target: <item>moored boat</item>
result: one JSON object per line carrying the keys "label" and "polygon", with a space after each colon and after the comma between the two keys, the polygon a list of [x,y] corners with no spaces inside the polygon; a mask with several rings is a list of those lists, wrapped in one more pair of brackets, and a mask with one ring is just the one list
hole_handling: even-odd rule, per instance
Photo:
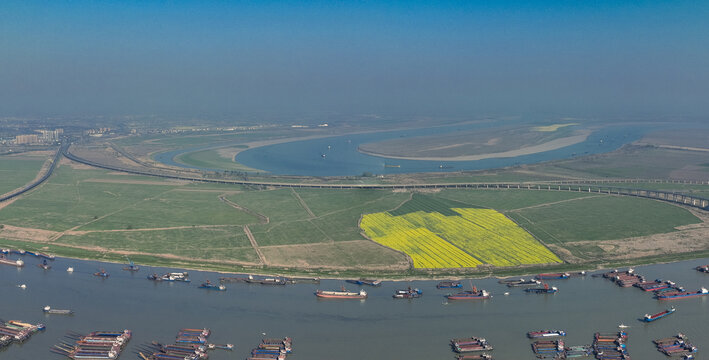
{"label": "moored boat", "polygon": [[381,286],[382,282],[381,280],[367,279],[362,279],[354,280],[350,279],[352,280],[346,280],[346,282],[358,285],[365,285],[377,287]]}
{"label": "moored boat", "polygon": [[543,294],[555,293],[559,291],[557,287],[549,287],[549,285],[545,283],[542,287],[532,288],[525,289],[525,292]]}
{"label": "moored boat", "polygon": [[669,300],[687,298],[703,296],[709,295],[709,290],[703,287],[701,289],[695,292],[680,291],[676,291],[664,292],[657,295],[657,300]]}
{"label": "moored boat", "polygon": [[347,291],[343,288],[341,291],[337,291],[317,290],[314,294],[319,298],[342,299],[366,299],[368,295],[366,291],[362,290],[358,292],[353,292]]}
{"label": "moored boat", "polygon": [[566,336],[566,332],[562,330],[540,330],[538,331],[532,331],[527,333],[527,337],[531,339],[537,338],[556,337],[560,337]]}
{"label": "moored boat", "polygon": [[477,300],[482,299],[482,300],[491,298],[491,294],[485,290],[479,290],[474,286],[472,290],[463,291],[455,294],[449,294],[444,296],[449,300]]}
{"label": "moored boat", "polygon": [[441,281],[435,286],[439,289],[454,288],[462,288],[462,286],[461,282],[457,281]]}
{"label": "moored boat", "polygon": [[134,264],[132,260],[131,262],[129,258],[129,263],[125,268],[124,266],[123,270],[128,271],[139,271],[140,267]]}
{"label": "moored boat", "polygon": [[208,279],[206,282],[201,284],[199,287],[199,288],[211,290],[224,291],[226,290],[226,287],[224,285],[220,284],[212,284]]}
{"label": "moored boat", "polygon": [[518,287],[535,286],[541,284],[540,280],[530,279],[528,280],[522,280],[520,281],[507,283],[506,286],[511,287]]}
{"label": "moored boat", "polygon": [[413,288],[409,287],[408,289],[400,290],[396,290],[396,291],[393,296],[393,298],[404,299],[408,299],[417,298],[421,297],[422,293],[422,291],[421,290],[417,288]]}
{"label": "moored boat", "polygon": [[543,273],[535,276],[536,279],[541,280],[564,279],[568,279],[571,275],[568,273]]}
{"label": "moored boat", "polygon": [[171,273],[167,273],[163,275],[158,275],[155,273],[147,276],[147,280],[157,281],[180,282],[188,282],[192,281],[188,277],[188,272],[184,272],[180,273],[175,272]]}
{"label": "moored boat", "polygon": [[20,259],[15,260],[9,259],[4,255],[0,255],[0,264],[2,264],[19,267],[23,267],[24,265],[24,261]]}

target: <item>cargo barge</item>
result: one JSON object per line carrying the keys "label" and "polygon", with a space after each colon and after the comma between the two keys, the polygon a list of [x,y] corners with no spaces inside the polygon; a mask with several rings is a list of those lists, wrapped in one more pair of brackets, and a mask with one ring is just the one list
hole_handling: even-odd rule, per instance
{"label": "cargo barge", "polygon": [[567,279],[571,277],[572,276],[568,273],[542,273],[544,274],[539,274],[535,276],[535,279],[540,280],[548,280],[563,279]]}
{"label": "cargo barge", "polygon": [[673,307],[666,310],[656,314],[651,315],[647,314],[645,314],[641,320],[641,321],[646,322],[652,322],[662,318],[675,312],[677,310]]}
{"label": "cargo barge", "polygon": [[463,288],[461,282],[457,281],[441,281],[436,285],[437,289],[459,288]]}
{"label": "cargo barge", "polygon": [[525,292],[531,293],[544,294],[552,294],[558,292],[558,288],[556,287],[551,287],[550,288],[548,284],[543,284],[543,286],[542,287],[532,288],[525,289]]}
{"label": "cargo barge", "polygon": [[398,299],[407,299],[418,298],[422,296],[422,292],[421,290],[417,288],[413,288],[409,287],[408,289],[398,290],[396,290],[393,296],[393,298]]}
{"label": "cargo barge", "polygon": [[14,260],[8,258],[4,255],[0,255],[0,264],[8,265],[18,267],[23,267],[24,265],[24,261],[20,259]]}
{"label": "cargo barge", "polygon": [[43,308],[43,312],[47,314],[67,315],[72,315],[75,313],[71,310],[65,309],[53,309],[48,305]]}
{"label": "cargo barge", "polygon": [[343,286],[342,291],[337,291],[317,290],[315,293],[316,297],[320,298],[335,299],[366,299],[368,295],[366,291],[362,290],[358,292],[354,292],[346,291]]}
{"label": "cargo barge", "polygon": [[358,285],[366,285],[376,287],[378,287],[382,285],[382,281],[381,280],[367,279],[360,279],[356,280],[350,279],[351,280],[346,280],[347,283],[350,283]]}
{"label": "cargo barge", "polygon": [[695,292],[679,291],[672,291],[659,293],[656,297],[659,300],[671,300],[689,298],[696,297],[705,296],[709,295],[709,290],[703,287],[701,289]]}
{"label": "cargo barge", "polygon": [[479,290],[474,286],[472,290],[464,291],[454,294],[448,294],[444,296],[449,300],[482,300],[491,298],[493,296],[485,290]]}
{"label": "cargo barge", "polygon": [[531,339],[538,338],[557,337],[561,337],[566,336],[566,332],[562,330],[540,330],[538,331],[532,331],[527,333],[527,337]]}

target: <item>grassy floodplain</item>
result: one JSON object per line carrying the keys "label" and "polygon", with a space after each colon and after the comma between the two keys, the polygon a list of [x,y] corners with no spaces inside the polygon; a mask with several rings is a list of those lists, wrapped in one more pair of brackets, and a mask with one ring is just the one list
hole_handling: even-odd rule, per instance
{"label": "grassy floodplain", "polygon": [[[43,250],[63,256],[123,262],[126,256],[143,264],[180,266],[225,271],[242,271],[257,268],[277,272],[311,272],[329,274],[377,273],[392,276],[425,276],[430,273],[415,271],[416,258],[378,244],[362,235],[367,226],[358,224],[365,214],[386,213],[430,226],[430,233],[441,233],[449,216],[484,227],[494,227],[481,219],[506,229],[525,230],[556,252],[565,251],[575,255],[577,261],[561,265],[560,269],[596,264],[615,251],[605,242],[666,233],[684,233],[678,227],[701,223],[699,219],[683,208],[651,200],[572,192],[516,190],[510,189],[490,190],[454,189],[422,193],[398,190],[261,188],[164,180],[147,176],[129,175],[79,166],[64,161],[46,183],[0,210],[0,246]],[[496,250],[483,254],[480,246],[466,246],[465,241],[475,228],[469,225],[456,230],[465,236],[445,238],[445,242],[467,256],[470,263],[462,263],[463,271],[475,273],[478,264],[498,265],[499,273],[511,273],[517,264],[554,263],[554,258],[536,261],[510,255],[510,251]],[[523,232],[500,235],[497,240],[519,238]],[[427,233],[420,238],[425,241],[432,236]]]}
{"label": "grassy floodplain", "polygon": [[0,194],[4,194],[19,188],[32,181],[36,176],[49,156],[27,155],[14,155],[12,156],[0,156]]}

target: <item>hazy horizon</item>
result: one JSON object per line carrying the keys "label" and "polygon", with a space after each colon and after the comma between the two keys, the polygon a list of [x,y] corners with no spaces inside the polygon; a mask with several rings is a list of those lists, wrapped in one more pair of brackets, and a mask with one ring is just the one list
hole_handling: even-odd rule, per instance
{"label": "hazy horizon", "polygon": [[254,2],[176,1],[172,2],[106,1],[5,1],[0,7],[0,116],[149,114],[195,116],[229,116],[246,113],[285,114],[311,112],[410,114],[453,116],[498,114],[552,113],[591,116],[619,116],[644,114],[705,116],[709,111],[709,3],[684,1],[598,2],[447,1],[415,2],[307,2],[272,1]]}

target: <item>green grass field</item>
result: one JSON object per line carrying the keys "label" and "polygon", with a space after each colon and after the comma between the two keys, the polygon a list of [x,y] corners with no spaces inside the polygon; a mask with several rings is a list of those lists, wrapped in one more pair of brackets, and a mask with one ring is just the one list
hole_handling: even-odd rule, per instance
{"label": "green grass field", "polygon": [[30,182],[35,178],[44,163],[49,157],[37,156],[0,156],[0,194],[4,194],[21,187]]}
{"label": "green grass field", "polygon": [[548,191],[544,190],[537,191],[512,189],[490,190],[453,189],[455,190],[446,190],[436,195],[439,197],[456,201],[467,205],[467,207],[482,207],[495,209],[499,211],[505,211],[543,204],[593,196],[594,194],[575,192]]}
{"label": "green grass field", "polygon": [[253,191],[230,195],[229,200],[269,218],[269,224],[258,224],[249,226],[259,245],[264,246],[301,244],[356,240],[364,240],[357,225],[360,215],[373,209],[379,211],[387,210],[395,207],[408,198],[409,194],[395,193],[389,191],[367,190],[303,190],[277,189],[279,190]]}
{"label": "green grass field", "polygon": [[[502,212],[545,243],[563,246],[569,242],[623,238],[670,232],[677,226],[700,222],[690,212],[675,205],[644,199],[572,192],[518,190],[473,190],[463,189],[421,193],[385,190],[343,189],[290,189],[260,190],[239,186],[177,182],[152,177],[120,174],[103,170],[76,168],[62,164],[44,184],[0,210],[0,223],[24,228],[55,231],[53,241],[38,242],[48,236],[34,238],[0,229],[0,244],[12,247],[39,248],[65,256],[121,261],[124,253],[140,253],[130,258],[154,264],[197,267],[204,266],[218,270],[242,269],[236,262],[248,267],[260,261],[243,229],[247,224],[268,264],[278,267],[338,269],[377,269],[397,272],[408,271],[407,258],[400,253],[383,247],[363,237],[358,223],[363,214],[386,212],[404,214],[418,210],[450,212],[450,208],[491,208]],[[589,263],[603,258],[603,249],[586,244],[569,244],[571,252],[587,254]],[[221,195],[248,211],[238,209],[219,199]],[[693,187],[686,190],[703,191],[701,187]]]}
{"label": "green grass field", "polygon": [[613,197],[606,196],[582,199],[578,201],[554,204],[547,206],[510,211],[506,214],[522,226],[546,243],[563,245],[565,242],[620,239],[675,231],[676,226],[698,223],[701,221],[685,209],[666,203],[651,200],[627,197]]}
{"label": "green grass field", "polygon": [[194,228],[148,231],[124,231],[96,232],[83,235],[64,235],[55,242],[58,244],[71,245],[83,247],[98,247],[121,251],[128,251],[158,255],[168,254],[181,257],[214,260],[230,260],[246,262],[258,262],[257,255],[243,231],[242,227],[235,226],[233,227],[203,228]]}

